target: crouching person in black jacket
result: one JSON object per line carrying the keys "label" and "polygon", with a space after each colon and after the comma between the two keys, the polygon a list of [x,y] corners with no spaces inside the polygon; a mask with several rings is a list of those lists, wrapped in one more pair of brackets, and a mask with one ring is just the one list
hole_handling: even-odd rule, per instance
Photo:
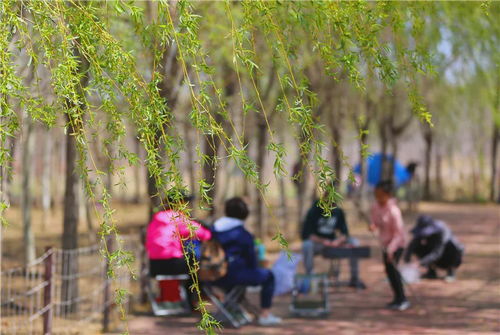
{"label": "crouching person in black jacket", "polygon": [[421,265],[427,267],[427,271],[422,278],[433,279],[437,279],[437,269],[439,268],[447,271],[446,281],[453,281],[455,278],[455,270],[461,265],[464,248],[456,239],[447,225],[442,221],[433,219],[431,216],[423,215],[417,219],[417,224],[411,231],[413,237],[405,253],[405,261],[409,262],[414,253],[417,257]]}

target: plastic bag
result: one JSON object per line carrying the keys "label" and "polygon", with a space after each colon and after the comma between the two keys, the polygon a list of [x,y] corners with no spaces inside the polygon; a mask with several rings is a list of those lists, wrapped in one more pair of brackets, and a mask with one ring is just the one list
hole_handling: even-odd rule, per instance
{"label": "plastic bag", "polygon": [[297,266],[303,257],[299,254],[295,253],[290,254],[291,258],[290,260],[286,252],[282,251],[279,257],[271,269],[274,275],[275,279],[275,285],[274,296],[281,295],[288,293],[292,291],[294,287],[294,278],[297,271]]}
{"label": "plastic bag", "polygon": [[405,283],[409,284],[418,282],[420,278],[420,274],[418,266],[418,264],[414,263],[405,263],[399,266],[399,271]]}

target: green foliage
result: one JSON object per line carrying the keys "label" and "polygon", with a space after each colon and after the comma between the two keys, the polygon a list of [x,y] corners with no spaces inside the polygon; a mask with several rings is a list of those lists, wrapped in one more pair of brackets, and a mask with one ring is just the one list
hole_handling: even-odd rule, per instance
{"label": "green foliage", "polygon": [[[234,113],[224,92],[228,76],[236,75],[243,119],[254,114],[264,120],[270,139],[267,150],[274,153],[273,171],[276,178],[286,177],[284,145],[274,138],[270,115],[275,112],[288,122],[300,150],[300,154],[325,194],[319,205],[327,212],[343,199],[332,182],[338,177],[324,156],[326,144],[317,135],[325,131],[315,114],[318,104],[316,93],[312,91],[304,71],[308,64],[320,60],[324,72],[336,80],[347,78],[356,88],[365,89],[367,80],[373,73],[388,89],[400,81],[404,83],[415,115],[424,122],[431,123],[431,118],[417,90],[417,75],[434,71],[434,53],[441,36],[431,23],[445,21],[457,40],[474,30],[477,45],[493,55],[486,64],[498,64],[498,27],[495,16],[487,14],[499,7],[495,4],[461,5],[455,8],[447,4],[350,1],[346,2],[316,1],[307,2],[293,1],[193,2],[182,0],[174,4],[167,1],[150,2],[130,1],[23,1],[5,0],[0,3],[0,165],[5,167],[12,158],[5,144],[8,137],[16,136],[19,129],[18,108],[26,111],[35,120],[52,127],[64,119],[66,132],[75,137],[79,154],[78,171],[84,183],[87,196],[102,205],[100,236],[104,242],[112,235],[116,242],[112,252],[104,243],[103,255],[110,265],[109,277],[113,277],[117,267],[131,267],[134,258],[123,248],[103,176],[114,173],[124,179],[122,160],[131,165],[140,164],[138,157],[127,148],[125,141],[130,131],[135,131],[146,152],[145,164],[159,191],[158,197],[174,199],[174,208],[189,214],[187,207],[180,200],[186,191],[179,162],[185,143],[177,130],[174,97],[176,74],[167,67],[166,59],[178,67],[182,80],[179,84],[188,92],[190,107],[188,118],[198,137],[210,136],[221,141],[225,153],[265,197],[266,185],[259,180],[259,167],[249,156],[243,134],[237,131]],[[33,93],[39,91],[39,79],[25,85],[15,62],[21,55],[17,50],[24,50],[35,73],[41,68],[49,73],[51,98]],[[214,334],[220,326],[207,312],[206,304],[202,302],[194,263],[190,270],[200,302],[201,320],[198,328]],[[267,106],[261,84],[267,76],[275,76],[278,82],[279,102],[274,110]],[[209,195],[214,186],[202,178],[198,181],[201,208],[206,208],[213,200]],[[98,168],[89,146],[94,143],[103,148],[101,152],[111,163],[108,172]],[[206,157],[197,145],[197,162],[201,165],[219,165],[219,157]],[[287,250],[288,243],[278,228],[274,240]],[[128,293],[118,290],[115,295],[119,306]],[[461,26],[470,8],[474,9],[473,18]],[[4,223],[3,212],[9,205],[0,202],[0,218]],[[359,138],[368,134],[359,121]],[[495,38],[489,38],[489,28],[495,29]],[[362,156],[367,156],[367,146],[363,143]],[[459,51],[466,44],[454,43]],[[185,250],[186,257],[191,257],[193,250]]]}

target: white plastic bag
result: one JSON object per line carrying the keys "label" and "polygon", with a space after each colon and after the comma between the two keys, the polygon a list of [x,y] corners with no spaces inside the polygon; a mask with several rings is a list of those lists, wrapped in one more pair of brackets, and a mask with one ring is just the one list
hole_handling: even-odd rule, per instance
{"label": "white plastic bag", "polygon": [[297,266],[301,260],[302,256],[296,253],[291,253],[291,260],[286,252],[282,251],[279,257],[274,264],[272,268],[272,271],[275,277],[275,285],[274,296],[281,295],[288,293],[292,291],[294,286],[294,277],[297,271]]}
{"label": "white plastic bag", "polygon": [[417,263],[404,263],[399,266],[399,271],[405,283],[410,284],[418,282],[420,279],[420,274],[419,270],[418,265]]}

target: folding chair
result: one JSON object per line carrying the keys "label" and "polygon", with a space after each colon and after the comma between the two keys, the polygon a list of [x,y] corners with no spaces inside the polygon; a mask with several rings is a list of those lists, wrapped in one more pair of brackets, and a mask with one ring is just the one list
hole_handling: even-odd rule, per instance
{"label": "folding chair", "polygon": [[303,317],[319,317],[327,315],[330,310],[328,298],[328,278],[327,274],[296,274],[294,281],[294,288],[292,292],[292,302],[290,306],[290,312],[295,315]]}
{"label": "folding chair", "polygon": [[[219,290],[223,289],[210,284],[204,283],[203,286],[203,291],[215,307],[217,309],[213,315],[216,320],[224,324],[228,324],[234,328],[238,328],[249,323],[254,319],[243,305],[247,305],[245,297],[246,287],[244,286],[235,286],[228,291],[220,294],[215,293]],[[222,301],[218,296],[223,296]]]}
{"label": "folding chair", "polygon": [[191,311],[190,305],[188,299],[188,295],[184,286],[180,285],[181,302],[174,302],[170,303],[168,302],[160,304],[156,301],[156,295],[153,288],[152,281],[173,280],[177,280],[183,282],[189,279],[189,274],[183,274],[181,275],[158,275],[148,280],[147,286],[147,290],[148,298],[152,307],[153,312],[155,316],[163,316],[176,315],[189,314]]}

